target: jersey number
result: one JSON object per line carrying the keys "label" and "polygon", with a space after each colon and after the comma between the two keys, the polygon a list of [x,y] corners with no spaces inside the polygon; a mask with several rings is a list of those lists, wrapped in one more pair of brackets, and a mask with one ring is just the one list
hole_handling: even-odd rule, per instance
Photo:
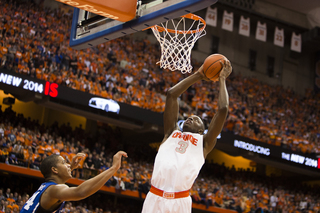
{"label": "jersey number", "polygon": [[189,144],[188,143],[184,141],[181,141],[177,143],[181,146],[177,147],[176,147],[175,151],[180,152],[178,153],[184,154],[185,153],[187,148]]}
{"label": "jersey number", "polygon": [[24,205],[24,209],[29,210],[30,206],[34,205],[33,204],[33,202],[39,192],[38,192],[34,194],[33,195],[33,196],[29,198],[28,202],[27,200],[25,207]]}

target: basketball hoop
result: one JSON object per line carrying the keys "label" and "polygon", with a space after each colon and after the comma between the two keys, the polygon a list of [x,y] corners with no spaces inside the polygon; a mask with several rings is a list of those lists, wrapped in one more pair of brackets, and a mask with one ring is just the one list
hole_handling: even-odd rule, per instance
{"label": "basketball hoop", "polygon": [[[191,73],[192,69],[190,57],[192,48],[193,48],[195,43],[198,39],[206,34],[205,30],[206,24],[205,20],[198,16],[190,13],[189,14],[183,15],[179,21],[169,20],[165,22],[160,24],[162,26],[156,25],[152,26],[151,28],[155,36],[160,43],[161,51],[161,56],[160,61],[156,64],[160,64],[160,68],[168,69],[172,71],[179,70],[184,74],[188,72]],[[192,24],[188,27],[190,20],[193,20]],[[169,29],[170,26],[174,29]]]}

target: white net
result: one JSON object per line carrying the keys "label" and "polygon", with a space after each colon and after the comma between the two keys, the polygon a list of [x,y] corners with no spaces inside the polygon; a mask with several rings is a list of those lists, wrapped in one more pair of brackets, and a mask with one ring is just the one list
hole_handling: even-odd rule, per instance
{"label": "white net", "polygon": [[161,57],[159,63],[161,68],[168,69],[172,71],[179,70],[184,74],[188,72],[191,73],[192,71],[191,58],[191,52],[193,47],[195,43],[198,39],[206,34],[204,29],[206,25],[205,21],[200,17],[193,14],[188,14],[183,16],[182,16],[180,20],[169,20],[159,25],[156,25],[151,28],[155,36],[160,43],[161,51]]}

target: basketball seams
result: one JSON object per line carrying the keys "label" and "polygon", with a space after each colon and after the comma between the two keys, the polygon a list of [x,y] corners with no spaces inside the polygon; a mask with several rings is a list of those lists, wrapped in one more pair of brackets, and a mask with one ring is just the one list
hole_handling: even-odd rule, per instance
{"label": "basketball seams", "polygon": [[[209,65],[205,71],[204,69],[204,73],[206,77],[207,75],[206,74],[209,69],[210,71],[210,67],[213,65],[218,62],[225,59],[223,58],[225,57],[221,57],[221,58],[217,60],[210,64],[210,66]],[[209,78],[211,81],[213,79],[221,72],[222,68],[221,66],[220,72],[219,70],[213,77]]]}
{"label": "basketball seams", "polygon": [[213,79],[219,74],[220,74],[222,69],[220,69],[220,71],[215,74],[211,79]]}
{"label": "basketball seams", "polygon": [[221,59],[217,60],[210,64],[210,66],[204,71],[205,75],[206,73],[212,65],[213,65]]}

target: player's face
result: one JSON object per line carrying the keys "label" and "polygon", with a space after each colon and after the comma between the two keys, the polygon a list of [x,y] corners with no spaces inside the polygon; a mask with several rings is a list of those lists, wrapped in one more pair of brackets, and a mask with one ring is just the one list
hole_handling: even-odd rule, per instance
{"label": "player's face", "polygon": [[194,115],[187,118],[183,125],[183,131],[185,132],[200,133],[202,134],[204,130],[204,125],[200,117]]}
{"label": "player's face", "polygon": [[59,159],[57,165],[58,172],[59,176],[66,177],[66,178],[70,178],[72,177],[71,172],[71,167],[69,163],[67,163],[65,159],[61,156],[59,156]]}

